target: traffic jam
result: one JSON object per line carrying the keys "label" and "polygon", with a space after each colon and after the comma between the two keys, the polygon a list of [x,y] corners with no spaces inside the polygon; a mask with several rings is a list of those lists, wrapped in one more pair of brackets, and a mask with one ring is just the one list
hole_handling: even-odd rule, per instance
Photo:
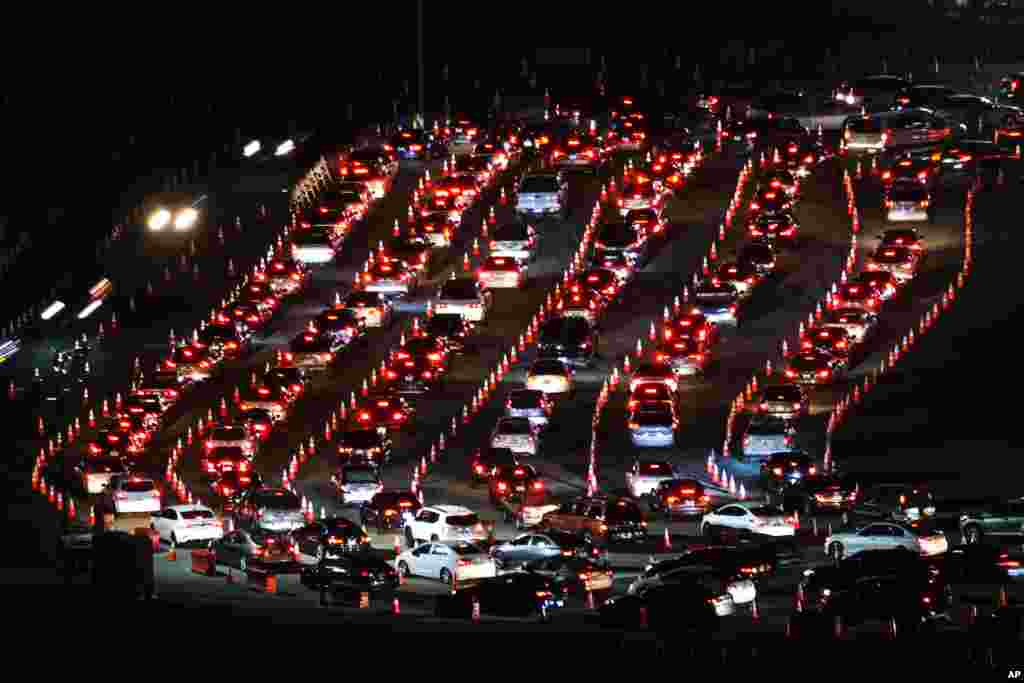
{"label": "traffic jam", "polygon": [[[940,307],[928,284],[970,258],[970,206],[977,187],[1020,156],[1021,110],[895,78],[869,77],[837,85],[833,97],[850,111],[837,138],[772,108],[778,97],[695,97],[687,110],[664,119],[638,97],[548,98],[542,120],[475,121],[465,116],[379,135],[324,158],[297,188],[290,218],[260,261],[185,338],[173,337],[159,359],[133,367],[131,384],[39,456],[32,484],[67,516],[66,558],[85,551],[94,528],[128,531],[152,541],[160,583],[198,572],[241,602],[253,583],[287,601],[337,609],[480,621],[503,618],[627,629],[681,628],[700,635],[797,629],[820,618],[834,633],[951,631],[978,617],[977,597],[1005,609],[1023,572],[1024,498],[951,509],[921,476],[866,473],[830,456],[831,437],[852,395],[865,401],[873,366],[911,352],[905,328]],[[88,348],[78,344],[53,362],[89,380]],[[929,250],[930,243],[964,244],[956,254]]]}

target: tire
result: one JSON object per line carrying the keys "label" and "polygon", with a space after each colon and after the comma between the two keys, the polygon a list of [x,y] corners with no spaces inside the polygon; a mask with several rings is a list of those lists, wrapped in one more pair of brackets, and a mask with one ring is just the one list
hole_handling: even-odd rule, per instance
{"label": "tire", "polygon": [[838,562],[842,560],[845,555],[845,552],[842,544],[837,542],[833,542],[829,548],[829,556],[833,561]]}
{"label": "tire", "polygon": [[965,544],[972,545],[980,544],[983,538],[983,534],[979,526],[975,524],[966,526],[963,532],[964,542]]}
{"label": "tire", "polygon": [[708,539],[713,539],[716,535],[713,527],[709,524],[703,524],[701,528],[701,535]]}
{"label": "tire", "polygon": [[515,516],[515,528],[518,530],[524,530],[526,527],[523,520],[522,516]]}
{"label": "tire", "polygon": [[803,514],[807,517],[811,517],[815,511],[814,506],[810,499],[809,499],[804,502],[803,507]]}
{"label": "tire", "polygon": [[450,571],[446,568],[442,568],[440,572],[440,581],[446,585],[452,585],[452,576]]}
{"label": "tire", "polygon": [[404,534],[405,538],[407,544],[410,549],[415,547],[415,539],[412,532],[410,528],[406,527]]}
{"label": "tire", "polygon": [[440,540],[437,534],[432,534],[430,537],[430,542],[437,542]]}
{"label": "tire", "polygon": [[[171,537],[171,541],[172,545],[176,546],[178,545],[178,541],[175,533],[173,532],[172,531]],[[116,517],[116,512],[115,514],[115,519]]]}
{"label": "tire", "polygon": [[400,561],[398,567],[399,575],[404,578],[408,578],[411,574],[408,564],[404,561]]}
{"label": "tire", "polygon": [[325,552],[324,553],[324,548],[322,544],[318,545],[316,553],[316,560],[318,563],[323,561]]}

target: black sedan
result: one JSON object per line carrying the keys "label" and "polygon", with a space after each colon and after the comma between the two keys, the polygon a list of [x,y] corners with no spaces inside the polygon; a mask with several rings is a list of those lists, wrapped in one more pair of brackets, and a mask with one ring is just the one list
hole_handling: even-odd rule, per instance
{"label": "black sedan", "polygon": [[380,531],[391,529],[402,529],[406,523],[421,507],[417,498],[410,490],[386,490],[378,493],[368,502],[363,505],[360,511],[361,524],[365,527],[374,526]]}
{"label": "black sedan", "polygon": [[652,586],[636,594],[617,596],[606,601],[601,607],[599,613],[600,626],[615,628],[649,628],[656,631],[686,632],[698,636],[708,636],[719,629],[719,620],[712,602],[714,596],[708,588],[697,582],[681,581]]}
{"label": "black sedan", "polygon": [[481,615],[525,617],[538,617],[545,622],[553,609],[564,607],[564,590],[552,580],[536,573],[519,572],[483,579],[471,586],[439,599],[437,604],[438,616],[468,616],[472,611],[474,601],[478,604]]}
{"label": "black sedan", "polygon": [[367,553],[358,553],[338,557],[305,567],[300,571],[300,583],[311,590],[319,590],[326,588],[333,593],[391,593],[399,584],[399,577],[395,569],[386,562]]}

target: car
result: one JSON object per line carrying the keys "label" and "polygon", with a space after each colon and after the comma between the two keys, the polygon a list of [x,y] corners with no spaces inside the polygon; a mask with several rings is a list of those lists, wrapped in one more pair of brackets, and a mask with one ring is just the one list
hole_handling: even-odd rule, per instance
{"label": "car", "polygon": [[364,528],[374,526],[379,532],[395,529],[403,529],[407,522],[412,519],[421,506],[415,494],[408,490],[384,489],[375,494],[368,502],[364,503],[360,510],[360,521]]}
{"label": "car", "polygon": [[976,584],[982,583],[1004,584],[1024,576],[1024,553],[1018,548],[1007,548],[996,545],[974,543],[956,546],[949,549],[945,555],[944,570],[951,581]]}
{"label": "car", "polygon": [[414,236],[425,240],[434,248],[447,248],[451,246],[452,237],[459,225],[459,221],[454,220],[448,211],[438,211],[422,210],[413,214],[408,227],[409,233]]}
{"label": "car", "polygon": [[905,247],[923,256],[926,250],[925,239],[915,228],[899,228],[897,229],[890,229],[885,231],[877,237],[880,242],[879,247]]}
{"label": "car", "polygon": [[351,311],[369,327],[381,328],[390,326],[393,319],[393,305],[378,292],[362,291],[352,291],[339,307],[343,310]]}
{"label": "car", "polygon": [[652,587],[682,581],[695,581],[706,585],[719,595],[731,596],[733,605],[749,605],[757,599],[757,590],[754,578],[769,571],[764,553],[739,547],[722,546],[698,547],[686,550],[678,557],[649,563],[640,576],[630,583],[626,593],[634,595]]}
{"label": "car", "polygon": [[931,194],[926,187],[918,185],[900,184],[890,188],[885,192],[884,205],[886,210],[885,219],[889,222],[932,222],[933,218],[931,207]]}
{"label": "car", "polygon": [[824,544],[824,551],[830,558],[837,559],[854,555],[865,550],[888,549],[901,547],[923,555],[938,555],[947,551],[948,545],[944,532],[931,526],[919,523],[905,524],[894,522],[874,522],[859,528],[836,531],[827,537]]}
{"label": "car", "polygon": [[213,374],[214,363],[207,348],[189,344],[177,347],[169,360],[165,361],[165,367],[176,370],[181,383],[202,382],[210,379]]}
{"label": "car", "polygon": [[653,160],[649,153],[647,162],[640,167],[640,171],[651,178],[656,190],[668,196],[672,196],[683,189],[687,173],[685,163],[671,163],[664,154]]}
{"label": "car", "polygon": [[311,277],[309,272],[301,262],[289,256],[279,255],[270,259],[263,274],[276,296],[288,296],[299,292],[307,285]]}
{"label": "car", "polygon": [[140,395],[133,393],[127,396],[123,401],[118,417],[128,419],[141,430],[147,432],[155,432],[161,427],[164,410],[160,401],[153,397]]}
{"label": "car", "polygon": [[795,352],[786,358],[785,376],[791,381],[798,384],[823,385],[833,383],[840,372],[841,363],[832,355],[815,350]]}
{"label": "car", "polygon": [[538,357],[545,359],[557,359],[571,366],[591,367],[595,361],[599,339],[596,330],[586,319],[575,317],[555,317],[547,320],[541,326],[538,338]]}
{"label": "car", "polygon": [[488,535],[483,524],[475,512],[463,506],[451,505],[435,505],[421,508],[410,522],[406,523],[403,534],[410,548],[415,547],[423,542],[456,541],[484,541]]}
{"label": "car", "polygon": [[312,223],[312,227],[331,226],[339,227],[347,230],[352,223],[363,218],[369,208],[370,196],[368,189],[361,183],[350,181],[343,181],[325,188],[317,196],[315,209],[320,215],[318,221]]}
{"label": "car", "polygon": [[508,448],[494,448],[487,446],[476,450],[472,459],[470,469],[471,482],[475,485],[489,482],[491,475],[497,468],[505,466],[514,466],[520,464],[520,455]]}
{"label": "car", "polygon": [[446,157],[448,152],[447,146],[436,140],[423,130],[407,129],[398,132],[390,138],[389,144],[401,160],[426,161]]}
{"label": "car", "polygon": [[802,451],[794,450],[774,453],[761,463],[760,472],[760,477],[762,485],[766,491],[777,493],[796,483],[818,475],[818,467],[814,460],[806,453]]}
{"label": "car", "polygon": [[619,213],[624,218],[632,211],[637,210],[654,209],[660,206],[663,200],[661,193],[655,189],[652,178],[645,174],[636,174],[625,178],[620,191],[620,195],[616,201]]}
{"label": "car", "polygon": [[744,430],[741,442],[743,457],[748,460],[762,460],[778,453],[787,453],[795,451],[795,443],[796,429],[793,422],[776,416],[757,413],[751,419]]}
{"label": "car", "polygon": [[622,221],[632,227],[635,232],[642,233],[646,241],[665,232],[670,224],[664,213],[664,204],[660,202],[657,206],[644,209],[635,209],[628,212]]}
{"label": "car", "polygon": [[910,523],[934,517],[936,508],[932,493],[921,483],[875,483],[865,486],[860,493],[856,505],[851,509],[851,514],[858,518],[889,520]]}
{"label": "car", "polygon": [[210,484],[211,490],[214,494],[223,498],[222,512],[225,516],[234,512],[234,501],[247,490],[265,486],[261,477],[257,472],[241,472],[232,470],[223,472],[215,479],[211,479]]}
{"label": "car", "polygon": [[361,340],[365,341],[366,335],[366,322],[351,310],[330,308],[320,313],[312,322],[312,328],[319,334],[330,337],[334,345],[343,348]]}
{"label": "car", "polygon": [[737,258],[740,269],[746,272],[752,271],[758,279],[766,277],[772,274],[776,266],[776,251],[769,240],[761,240],[759,241],[746,243],[741,248]]}
{"label": "car", "polygon": [[796,178],[805,178],[810,176],[813,166],[826,158],[827,154],[820,142],[804,136],[799,136],[778,146],[782,157],[781,161],[784,168],[777,170],[789,173]]}
{"label": "car", "polygon": [[[642,226],[635,226],[622,218],[618,218],[599,222],[595,232],[595,250],[602,254],[623,254],[632,268],[638,268],[646,255],[649,240],[646,229]],[[612,283],[617,285],[616,281]]]}
{"label": "car", "polygon": [[361,179],[368,184],[375,199],[382,198],[390,186],[391,181],[400,169],[396,154],[387,149],[388,145],[366,147],[352,150],[339,161],[339,175],[344,178],[350,177]]}
{"label": "car", "polygon": [[521,263],[528,263],[534,261],[537,257],[537,248],[539,240],[536,231],[532,225],[521,221],[516,221],[502,224],[492,232],[489,248],[490,256],[516,259]]}
{"label": "car", "polygon": [[489,615],[515,617],[538,617],[543,621],[550,619],[551,610],[564,607],[564,594],[561,588],[550,579],[537,573],[517,572],[479,580],[438,601],[438,616],[468,616],[476,606],[481,615]]}
{"label": "car", "polygon": [[[524,395],[517,399],[520,403],[527,400],[532,396],[539,394],[540,398],[533,401],[536,405],[539,401],[542,414],[532,414],[537,412],[536,407],[527,418],[536,425],[547,424],[550,412],[550,406],[547,402],[549,397],[570,397],[574,395],[575,388],[573,376],[574,372],[567,364],[558,359],[542,358],[532,363],[527,373]],[[544,412],[544,405],[548,405],[548,412]]]}
{"label": "car", "polygon": [[250,489],[240,495],[234,514],[239,527],[250,528],[281,532],[291,531],[300,527],[305,523],[301,502],[297,496],[287,489],[266,487]]}
{"label": "car", "polygon": [[487,140],[481,140],[477,142],[473,150],[472,155],[477,157],[486,158],[491,165],[498,171],[503,171],[507,170],[511,161],[511,156],[510,151],[512,146],[498,137],[491,134]]}
{"label": "car", "polygon": [[816,513],[826,512],[849,511],[856,503],[858,495],[856,483],[848,478],[835,475],[819,475],[815,474],[802,478],[780,488],[777,494],[783,511],[798,511],[808,517]]}
{"label": "car", "polygon": [[393,594],[400,583],[396,570],[383,560],[363,552],[335,553],[331,559],[304,566],[300,569],[300,584],[308,589],[346,595],[365,593],[369,595]]}
{"label": "car", "polygon": [[237,320],[245,323],[247,327],[253,330],[258,330],[266,324],[272,317],[273,311],[267,306],[251,302],[236,302],[225,309],[230,316]]}
{"label": "car", "polygon": [[909,155],[901,155],[886,168],[879,168],[878,173],[883,185],[886,189],[898,186],[902,188],[905,184],[914,185],[932,186],[937,180],[939,170],[931,156],[923,157],[916,157]]}
{"label": "car", "polygon": [[[289,396],[282,388],[261,384],[260,385],[240,391],[238,409],[243,412],[254,410],[263,410],[268,412],[275,423],[285,418],[287,414],[287,408],[290,403]],[[283,355],[287,357],[288,353]]]}
{"label": "car", "polygon": [[643,409],[655,409],[660,406],[667,408],[676,416],[677,411],[678,395],[672,392],[668,387],[661,383],[638,384],[630,393],[627,405],[628,411],[635,411]]}
{"label": "car", "polygon": [[653,511],[663,512],[668,522],[678,517],[690,515],[703,515],[710,507],[711,499],[700,482],[693,479],[674,478],[661,480],[653,491],[650,504]]}
{"label": "car", "polygon": [[806,329],[800,339],[800,349],[805,350],[814,350],[831,356],[840,364],[845,366],[848,362],[852,344],[844,327],[823,325],[817,325]]}
{"label": "car", "polygon": [[392,351],[391,356],[392,361],[416,360],[430,366],[438,373],[444,373],[448,371],[449,358],[448,351],[443,341],[426,333],[421,331],[410,338],[396,350]]}
{"label": "car", "polygon": [[566,318],[580,318],[595,326],[600,315],[609,302],[600,292],[579,288],[575,291],[567,291],[559,298],[556,307],[557,315]]}
{"label": "car", "polygon": [[450,354],[460,354],[466,351],[467,342],[473,334],[473,326],[469,323],[459,314],[435,314],[429,317],[422,329],[423,333],[441,341]]}
{"label": "car", "polygon": [[598,268],[611,271],[616,278],[619,289],[626,284],[632,277],[635,271],[635,266],[631,260],[625,253],[619,252],[606,252],[597,250],[594,254],[591,263],[591,268]]}
{"label": "car", "polygon": [[527,418],[535,428],[542,429],[548,425],[553,409],[553,404],[544,391],[535,389],[512,390],[505,402],[505,416],[510,417],[520,417]]}
{"label": "car", "polygon": [[100,456],[85,457],[75,468],[80,480],[82,490],[89,495],[97,495],[102,493],[109,484],[112,477],[117,476],[126,476],[128,472],[121,458],[117,456]]}
{"label": "car", "polygon": [[895,94],[892,104],[892,109],[896,111],[912,109],[925,108],[938,111],[948,97],[955,94],[956,90],[947,85],[939,84],[914,84],[900,90]]}
{"label": "car", "polygon": [[378,467],[371,465],[361,465],[347,464],[341,466],[331,479],[337,493],[337,502],[341,505],[362,505],[369,502],[375,495],[383,491],[384,487]]}
{"label": "car", "polygon": [[1024,137],[1024,112],[1016,111],[1008,111],[1002,116],[994,133],[994,143],[1005,149],[1008,147],[1015,149],[1021,142]]}
{"label": "car", "polygon": [[104,490],[105,503],[115,516],[126,514],[147,513],[153,513],[161,510],[161,492],[156,483],[152,479],[131,474],[117,474],[110,477],[109,483]]}
{"label": "car", "polygon": [[647,539],[647,524],[640,509],[635,502],[625,498],[596,497],[580,497],[562,503],[558,509],[544,515],[540,524],[542,531],[552,530],[576,533],[591,543],[606,545],[613,542],[642,541]]}
{"label": "car", "polygon": [[212,427],[203,444],[205,452],[209,453],[216,449],[231,447],[237,447],[245,457],[251,459],[255,457],[258,444],[251,436],[245,426],[236,424],[219,424]]}
{"label": "car", "polygon": [[880,270],[871,269],[870,266],[879,267],[873,262],[869,262],[869,270],[862,272],[850,281],[862,283],[873,289],[877,294],[879,298],[883,302],[889,300],[896,295],[899,287],[902,283],[893,273],[887,270]]}
{"label": "car", "polygon": [[465,278],[446,280],[437,295],[433,308],[435,314],[459,314],[467,321],[475,323],[484,323],[487,318],[493,304],[493,294],[474,280]]}
{"label": "car", "polygon": [[521,289],[527,286],[528,278],[526,267],[517,259],[511,257],[491,255],[487,257],[477,272],[477,278],[481,285],[488,289],[510,288],[515,289]]}
{"label": "car", "polygon": [[408,268],[403,261],[387,259],[385,256],[377,259],[361,277],[361,288],[365,291],[378,293],[387,298],[404,297],[415,293],[419,286],[419,274],[417,270]]}
{"label": "car", "polygon": [[392,443],[386,429],[380,428],[368,428],[361,427],[347,429],[340,434],[338,440],[338,452],[339,462],[346,464],[363,464],[368,463],[382,465],[390,462]]}
{"label": "car", "polygon": [[971,544],[979,543],[989,537],[1016,536],[1024,535],[1024,498],[1018,498],[986,504],[978,510],[961,515],[959,522],[962,535],[966,543]]}
{"label": "car", "polygon": [[584,169],[596,174],[600,171],[604,161],[604,150],[593,136],[574,129],[559,142],[551,147],[549,154],[550,163],[556,168],[563,168]]}
{"label": "car", "polygon": [[792,384],[773,384],[766,386],[762,389],[757,409],[760,414],[769,415],[784,419],[794,419],[807,413],[809,406],[809,399],[807,393],[800,386]]}
{"label": "car", "polygon": [[614,581],[614,572],[606,565],[589,558],[558,556],[528,561],[521,566],[523,571],[546,577],[567,594],[585,595],[587,592],[605,594],[611,592]]}
{"label": "car", "polygon": [[293,231],[290,236],[291,240],[291,257],[303,265],[323,265],[333,261],[342,240],[336,233],[334,228],[310,228],[298,231]]}
{"label": "car", "polygon": [[627,489],[630,495],[636,498],[654,498],[662,482],[676,480],[677,476],[676,468],[670,463],[662,459],[636,458],[631,469],[626,472],[625,476]]}
{"label": "car", "polygon": [[560,174],[550,173],[531,173],[524,176],[517,189],[515,211],[520,217],[544,217],[555,216],[564,219],[568,213],[567,183]]}
{"label": "car", "polygon": [[674,394],[678,391],[678,380],[673,370],[666,365],[646,362],[636,366],[630,376],[629,393],[633,394],[640,385],[649,384],[661,384]]}
{"label": "car", "polygon": [[859,309],[872,316],[876,315],[880,307],[881,301],[874,289],[859,283],[853,283],[847,282],[839,286],[829,306],[832,310],[851,309]]}
{"label": "car", "polygon": [[533,466],[525,464],[497,466],[491,472],[488,484],[490,502],[495,505],[517,503],[526,506],[535,506],[545,505],[547,494],[542,478]]}
{"label": "car", "polygon": [[716,596],[710,588],[698,582],[691,580],[670,583],[645,589],[636,593],[614,596],[605,601],[599,608],[599,622],[602,627],[619,629],[626,628],[646,628],[665,633],[686,633],[688,637],[709,637],[719,629],[719,615],[729,615],[736,611],[729,594]]}
{"label": "car", "polygon": [[756,191],[750,203],[748,220],[754,220],[759,215],[778,215],[792,210],[795,201],[781,189],[763,188]]}
{"label": "car", "polygon": [[344,517],[331,516],[308,523],[303,522],[290,533],[298,551],[298,562],[306,565],[336,560],[353,555],[367,555],[370,548],[370,538],[361,526]]}
{"label": "car", "polygon": [[248,327],[239,325],[231,321],[225,316],[209,323],[198,333],[199,341],[208,348],[211,355],[220,356],[226,359],[238,359],[249,351],[252,332]]}
{"label": "car", "polygon": [[224,536],[223,524],[211,509],[203,505],[193,504],[167,506],[151,515],[151,527],[159,536],[160,540],[166,540],[175,545],[195,541],[217,541]]}
{"label": "car", "polygon": [[748,222],[748,237],[765,240],[774,245],[795,243],[799,233],[799,224],[792,212],[787,210],[774,213],[760,213]]}
{"label": "car", "polygon": [[250,474],[253,468],[250,458],[243,449],[237,446],[220,446],[204,450],[199,462],[200,470],[204,475],[214,478],[218,478],[227,472],[236,472]]}
{"label": "car", "polygon": [[444,369],[437,367],[433,361],[425,357],[413,357],[406,359],[395,359],[387,364],[383,373],[384,386],[388,391],[400,394],[419,395],[429,394],[440,390],[443,386]]}
{"label": "car", "polygon": [[161,372],[159,364],[156,370],[142,378],[133,394],[142,397],[146,397],[157,400],[164,413],[180,399],[180,384],[176,372]]}
{"label": "car", "polygon": [[888,272],[901,284],[913,279],[917,273],[919,262],[917,254],[907,247],[880,247],[869,257],[867,265],[869,270],[877,272]]}
{"label": "car", "polygon": [[113,429],[100,429],[93,439],[89,441],[86,449],[89,458],[108,457],[127,457],[133,446],[130,442],[130,435],[123,435]]}
{"label": "car", "polygon": [[739,312],[740,294],[736,287],[730,283],[711,278],[700,282],[694,291],[694,309],[712,323],[739,326]]}
{"label": "car", "polygon": [[706,371],[712,360],[709,346],[704,342],[691,339],[680,338],[671,341],[663,340],[658,343],[655,348],[655,361],[669,366],[677,376],[688,376],[701,375]]}
{"label": "car", "polygon": [[284,355],[284,361],[290,366],[313,372],[324,372],[329,368],[336,358],[336,352],[345,347],[329,335],[316,332],[307,329],[294,337],[290,343],[287,351]]}
{"label": "car", "polygon": [[396,568],[404,577],[421,576],[438,579],[443,583],[451,585],[463,582],[498,576],[494,561],[481,546],[465,541],[450,541],[445,543],[426,543],[402,552],[396,560]]}
{"label": "car", "polygon": [[742,536],[755,536],[788,537],[795,536],[795,523],[787,518],[781,509],[760,502],[748,501],[741,501],[723,505],[707,513],[701,518],[699,530],[702,536],[712,538],[727,530]]}
{"label": "car", "polygon": [[860,308],[839,308],[825,311],[821,322],[825,325],[840,327],[846,329],[849,338],[853,344],[861,344],[867,335],[877,322],[877,316]]}
{"label": "car", "polygon": [[[290,398],[294,401],[305,391],[308,380],[307,373],[301,368],[290,366],[275,366],[270,368],[259,377],[258,381],[269,387],[276,389],[288,394]],[[252,416],[257,418],[260,416]]]}
{"label": "car", "polygon": [[518,535],[511,540],[493,545],[490,551],[496,562],[499,570],[507,571],[522,567],[526,563],[559,557],[587,559],[603,564],[607,564],[607,553],[592,543],[583,539],[579,534],[567,531],[547,529],[540,531],[534,531]]}
{"label": "car", "polygon": [[490,442],[491,448],[509,448],[517,453],[534,456],[538,455],[539,449],[539,440],[536,427],[533,426],[528,418],[518,417],[500,417],[491,435]]}
{"label": "car", "polygon": [[400,430],[408,428],[413,424],[413,417],[416,411],[405,399],[398,395],[383,393],[376,393],[368,396],[358,404],[352,414],[353,424],[361,428],[377,428],[382,427],[392,430]]}
{"label": "car", "polygon": [[648,447],[663,448],[675,446],[675,434],[679,427],[679,420],[674,409],[669,407],[662,402],[642,402],[630,411],[627,424],[632,444],[636,447]]}

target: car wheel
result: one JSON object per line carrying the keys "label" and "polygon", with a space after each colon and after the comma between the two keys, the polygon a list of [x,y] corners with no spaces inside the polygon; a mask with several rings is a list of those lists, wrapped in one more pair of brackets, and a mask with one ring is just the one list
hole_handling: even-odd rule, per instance
{"label": "car wheel", "polygon": [[829,556],[834,562],[838,562],[842,560],[844,556],[844,549],[842,544],[837,542],[833,542],[829,548]]}
{"label": "car wheel", "polygon": [[409,566],[405,561],[401,561],[398,565],[398,570],[400,577],[407,578],[411,575]]}
{"label": "car wheel", "polygon": [[415,547],[415,539],[413,533],[410,528],[407,527],[405,530],[405,539],[407,544],[409,548]]}
{"label": "car wheel", "polygon": [[518,530],[525,530],[526,526],[523,519],[519,514],[515,518],[515,528]]}
{"label": "car wheel", "polygon": [[324,557],[324,549],[323,545],[318,545],[316,553],[316,560],[318,563],[323,561]]}
{"label": "car wheel", "polygon": [[711,524],[704,524],[701,529],[701,533],[705,538],[710,539],[714,538],[715,534],[715,531]]}
{"label": "car wheel", "polygon": [[175,533],[173,532],[172,531],[171,537],[171,541],[172,545],[177,546],[178,544],[178,540]]}
{"label": "car wheel", "polygon": [[803,509],[803,513],[806,517],[810,518],[814,511],[814,506],[809,499],[804,502]]}
{"label": "car wheel", "polygon": [[452,576],[450,571],[446,568],[442,568],[440,572],[440,578],[441,582],[447,585],[452,585]]}
{"label": "car wheel", "polygon": [[976,525],[971,524],[965,528],[963,534],[965,543],[971,545],[980,544],[983,535],[980,528]]}
{"label": "car wheel", "polygon": [[440,540],[437,534],[432,534],[430,537],[430,541],[433,542],[437,542]]}

